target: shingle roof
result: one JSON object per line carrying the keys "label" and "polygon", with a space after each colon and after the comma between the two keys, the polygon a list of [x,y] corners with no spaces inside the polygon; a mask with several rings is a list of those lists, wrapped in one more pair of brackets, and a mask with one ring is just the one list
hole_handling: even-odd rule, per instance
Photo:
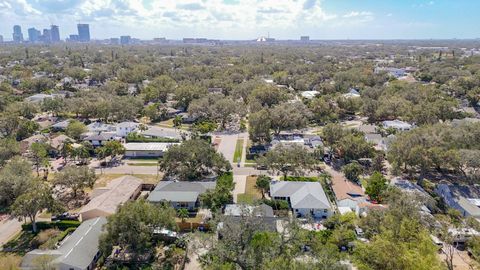
{"label": "shingle roof", "polygon": [[36,249],[27,253],[22,260],[21,267],[23,269],[36,269],[36,259],[42,256],[51,256],[53,260],[52,264],[59,266],[59,269],[67,269],[71,268],[80,269],[86,269],[94,259],[99,250],[98,246],[98,242],[100,235],[102,232],[102,226],[108,221],[103,217],[99,217],[84,222],[70,235],[63,241],[58,249],[52,250],[42,250]]}
{"label": "shingle roof", "polygon": [[331,207],[330,204],[322,187],[319,182],[304,182],[282,181],[273,182],[270,187],[270,192],[272,197],[290,197],[290,201],[292,208],[310,208],[327,209]]}
{"label": "shingle roof", "polygon": [[116,210],[119,205],[129,200],[132,196],[139,188],[142,184],[142,181],[138,178],[131,176],[123,176],[113,180],[104,188],[102,188],[102,192],[98,192],[95,194],[101,193],[101,194],[91,199],[91,201],[82,208],[79,213],[81,214],[92,210],[97,209],[105,213],[111,214],[115,213]]}
{"label": "shingle roof", "polygon": [[189,202],[193,202],[197,201],[199,195],[206,192],[207,190],[214,189],[216,185],[216,182],[189,182],[183,181],[179,182],[171,181],[161,181],[149,195],[148,200],[152,202],[159,202],[164,200],[168,201]]}

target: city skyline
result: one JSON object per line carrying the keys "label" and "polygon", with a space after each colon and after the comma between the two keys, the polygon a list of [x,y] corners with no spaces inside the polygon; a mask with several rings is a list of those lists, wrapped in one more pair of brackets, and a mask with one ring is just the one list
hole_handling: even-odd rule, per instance
{"label": "city skyline", "polygon": [[69,33],[75,33],[77,24],[90,24],[91,39],[105,39],[127,35],[141,39],[152,39],[156,37],[165,37],[169,39],[181,39],[185,37],[201,37],[226,40],[249,40],[268,35],[280,39],[297,39],[303,35],[309,35],[311,39],[426,39],[475,38],[480,37],[476,28],[480,20],[474,13],[480,9],[479,1],[414,0],[398,1],[389,0],[381,1],[369,0],[361,1],[347,0],[343,1],[323,0],[288,1],[220,0],[205,1],[195,0],[170,2],[153,0],[137,1],[105,1],[49,0],[45,1],[29,0],[0,0],[0,21],[9,23],[0,25],[0,34],[7,40],[11,40],[11,28],[15,23],[26,29],[33,25],[58,25],[63,29],[61,39],[67,38]]}

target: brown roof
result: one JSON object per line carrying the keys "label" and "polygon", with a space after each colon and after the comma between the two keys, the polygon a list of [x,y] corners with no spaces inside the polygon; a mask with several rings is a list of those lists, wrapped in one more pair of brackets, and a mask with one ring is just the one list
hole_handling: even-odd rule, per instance
{"label": "brown roof", "polygon": [[366,195],[360,186],[346,179],[344,175],[340,172],[338,172],[328,167],[326,168],[327,172],[331,174],[332,178],[332,188],[337,200],[349,199],[356,200],[361,197]]}
{"label": "brown roof", "polygon": [[97,209],[101,211],[106,213],[111,214],[115,213],[118,206],[123,203],[131,199],[131,198],[140,187],[142,185],[142,181],[138,178],[131,176],[123,176],[118,178],[111,181],[105,188],[101,188],[103,192],[92,192],[98,195],[91,199],[89,203],[82,207],[80,214],[84,213],[91,210]]}

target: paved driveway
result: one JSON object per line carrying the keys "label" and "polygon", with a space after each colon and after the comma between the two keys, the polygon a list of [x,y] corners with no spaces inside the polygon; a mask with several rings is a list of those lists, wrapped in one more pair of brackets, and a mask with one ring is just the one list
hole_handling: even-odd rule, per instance
{"label": "paved driveway", "polygon": [[218,151],[223,154],[223,155],[233,166],[233,160],[236,144],[238,138],[238,134],[228,134],[226,135],[217,135],[221,140],[221,141],[218,147]]}
{"label": "paved driveway", "polygon": [[21,231],[21,225],[24,223],[15,218],[10,218],[0,222],[0,249],[6,243],[10,240]]}

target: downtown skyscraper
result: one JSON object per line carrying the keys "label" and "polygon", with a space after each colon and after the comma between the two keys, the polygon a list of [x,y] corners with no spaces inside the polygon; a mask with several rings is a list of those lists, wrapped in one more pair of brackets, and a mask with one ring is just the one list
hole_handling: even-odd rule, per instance
{"label": "downtown skyscraper", "polygon": [[88,42],[90,41],[90,37],[89,24],[79,24],[77,25],[78,33],[78,41],[83,42]]}
{"label": "downtown skyscraper", "polygon": [[23,34],[21,30],[21,26],[19,25],[14,25],[13,30],[13,35],[12,33],[13,40],[16,44],[17,43],[23,42]]}
{"label": "downtown skyscraper", "polygon": [[56,43],[56,42],[60,42],[60,36],[59,27],[56,25],[51,25],[50,32],[50,38],[51,42]]}

